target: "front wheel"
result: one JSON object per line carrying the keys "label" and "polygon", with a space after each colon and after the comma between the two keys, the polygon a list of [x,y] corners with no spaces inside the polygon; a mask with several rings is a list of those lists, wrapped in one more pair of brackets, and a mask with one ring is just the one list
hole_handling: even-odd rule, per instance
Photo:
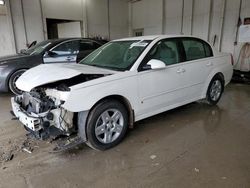
{"label": "front wheel", "polygon": [[218,75],[216,75],[211,81],[210,83],[207,91],[207,95],[206,99],[208,103],[208,104],[212,105],[216,105],[220,99],[224,89],[224,82],[222,78]]}
{"label": "front wheel", "polygon": [[107,100],[102,102],[95,106],[93,110],[90,113],[88,120],[86,132],[88,141],[87,140],[87,145],[97,150],[105,150],[113,147],[120,143],[124,137],[128,128],[128,114],[126,108],[119,102],[115,100]]}
{"label": "front wheel", "polygon": [[12,90],[10,91],[16,95],[18,95],[22,94],[22,91],[17,88],[16,83],[17,79],[27,70],[24,69],[20,69],[22,70],[19,70],[13,73],[10,77],[8,85],[9,85],[9,89]]}

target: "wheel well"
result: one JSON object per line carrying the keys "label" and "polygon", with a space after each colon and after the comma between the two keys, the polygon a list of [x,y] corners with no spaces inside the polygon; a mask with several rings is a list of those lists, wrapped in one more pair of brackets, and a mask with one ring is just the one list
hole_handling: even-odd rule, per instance
{"label": "wheel well", "polygon": [[111,96],[107,96],[101,99],[97,102],[95,104],[90,110],[90,111],[97,105],[101,102],[105,100],[116,100],[122,104],[126,109],[128,113],[129,117],[129,128],[133,128],[134,120],[134,110],[133,110],[131,105],[129,101],[124,97],[120,95],[109,95]]}
{"label": "wheel well", "polygon": [[[216,73],[212,79],[217,76],[219,76],[221,79],[223,83],[223,87],[224,85],[225,87],[225,81],[223,73],[219,72],[217,74]],[[223,88],[224,91],[224,87]]]}
{"label": "wheel well", "polygon": [[[218,76],[219,77],[220,77],[223,83],[223,87],[225,84],[225,82],[223,73],[219,72],[215,74],[210,81],[207,87],[206,93],[207,92],[210,84],[214,78]],[[223,89],[224,91],[224,86]]]}
{"label": "wheel well", "polygon": [[27,68],[18,68],[20,69],[13,70],[9,75],[7,81],[7,83],[6,83],[8,87],[8,90],[10,90],[9,86],[9,82],[12,75],[18,71],[23,70],[27,71],[29,69]]}
{"label": "wheel well", "polygon": [[221,77],[222,80],[224,85],[225,82],[223,73],[219,72],[217,74],[216,73],[214,77],[217,76]]}

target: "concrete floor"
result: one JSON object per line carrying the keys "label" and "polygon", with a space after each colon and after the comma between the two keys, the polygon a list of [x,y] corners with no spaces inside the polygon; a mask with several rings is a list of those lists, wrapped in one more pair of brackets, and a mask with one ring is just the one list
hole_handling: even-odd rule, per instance
{"label": "concrete floor", "polygon": [[[211,107],[203,103],[193,103],[185,106],[136,123],[135,129],[129,132],[125,140],[119,145],[113,149],[103,152],[94,151],[86,146],[67,152],[57,154],[49,153],[52,147],[50,143],[39,141],[32,154],[20,151],[16,153],[11,161],[1,162],[0,175],[0,187],[33,187],[37,188],[42,187],[124,187],[202,187],[223,188],[250,187],[250,89],[249,85],[231,84],[226,90],[218,106]],[[18,143],[25,139],[25,132],[18,121],[12,121],[9,112],[10,108],[9,95],[0,95],[0,149],[4,149],[14,143]]]}

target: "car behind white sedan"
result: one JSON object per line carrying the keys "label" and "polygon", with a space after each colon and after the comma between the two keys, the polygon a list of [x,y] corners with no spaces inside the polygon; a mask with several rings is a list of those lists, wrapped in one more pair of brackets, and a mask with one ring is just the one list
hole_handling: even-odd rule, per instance
{"label": "car behind white sedan", "polygon": [[209,104],[214,105],[220,100],[225,85],[230,82],[233,70],[230,54],[219,53],[206,42],[198,38],[187,36],[144,36],[111,41],[96,50],[78,64],[51,64],[41,65],[27,71],[16,82],[17,87],[24,93],[11,99],[14,114],[24,125],[26,129],[33,133],[39,138],[45,139],[52,136],[77,134],[71,144],[63,146],[66,148],[84,142],[94,149],[103,150],[108,149],[118,144],[124,137],[128,127],[132,127],[134,122],[197,100],[206,99]]}

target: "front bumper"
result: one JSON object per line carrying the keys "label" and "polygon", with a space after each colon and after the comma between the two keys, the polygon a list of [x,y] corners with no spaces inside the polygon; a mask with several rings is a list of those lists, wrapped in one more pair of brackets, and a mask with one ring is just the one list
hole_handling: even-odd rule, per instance
{"label": "front bumper", "polygon": [[11,100],[12,109],[14,114],[19,120],[22,124],[31,130],[36,132],[40,130],[41,128],[41,119],[38,117],[34,117],[27,114],[21,109],[20,105],[16,102],[14,97],[12,97]]}
{"label": "front bumper", "polygon": [[6,78],[0,75],[0,92],[8,92],[9,90],[7,80]]}
{"label": "front bumper", "polygon": [[0,66],[0,92],[8,92],[9,90],[8,82],[9,80],[9,76],[10,76],[12,72],[10,71],[12,70],[7,67],[4,67]]}

